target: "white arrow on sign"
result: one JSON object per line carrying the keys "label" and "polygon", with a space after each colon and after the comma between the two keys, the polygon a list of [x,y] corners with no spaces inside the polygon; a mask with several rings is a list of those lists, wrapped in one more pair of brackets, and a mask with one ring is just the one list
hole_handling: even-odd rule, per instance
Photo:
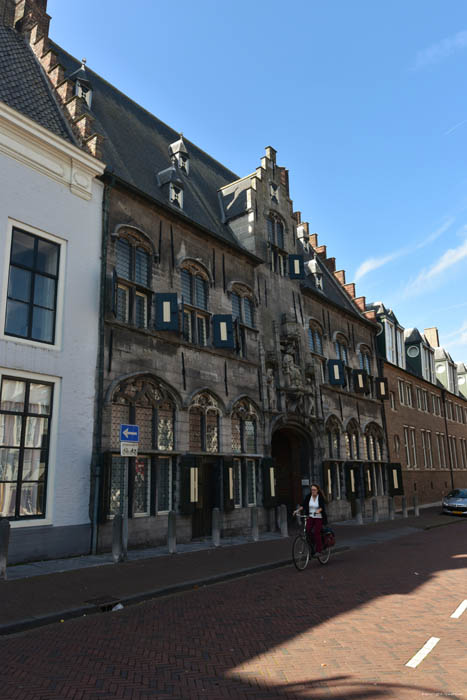
{"label": "white arrow on sign", "polygon": [[125,436],[127,439],[129,435],[133,435],[137,436],[139,434],[135,431],[130,431],[127,427],[126,429],[122,431],[124,436]]}

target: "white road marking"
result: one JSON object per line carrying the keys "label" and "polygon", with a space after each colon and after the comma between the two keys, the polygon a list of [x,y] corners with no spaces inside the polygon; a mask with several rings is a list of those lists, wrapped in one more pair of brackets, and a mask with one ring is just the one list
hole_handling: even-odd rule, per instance
{"label": "white road marking", "polygon": [[459,618],[462,614],[467,608],[467,600],[464,600],[458,607],[455,611],[451,616],[451,618]]}
{"label": "white road marking", "polygon": [[414,668],[418,666],[421,662],[436,645],[440,640],[440,638],[431,637],[426,643],[410,660],[406,665],[406,666]]}

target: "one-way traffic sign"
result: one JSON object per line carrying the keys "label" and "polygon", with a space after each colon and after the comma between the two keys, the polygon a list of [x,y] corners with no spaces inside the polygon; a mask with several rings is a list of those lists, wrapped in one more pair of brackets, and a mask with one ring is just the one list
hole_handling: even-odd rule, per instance
{"label": "one-way traffic sign", "polygon": [[134,425],[120,424],[120,442],[135,443],[139,442],[139,425]]}

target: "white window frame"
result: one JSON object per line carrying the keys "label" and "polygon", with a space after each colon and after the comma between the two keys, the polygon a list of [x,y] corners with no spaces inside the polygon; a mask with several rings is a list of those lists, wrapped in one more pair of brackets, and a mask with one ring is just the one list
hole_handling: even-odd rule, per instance
{"label": "white window frame", "polygon": [[[3,283],[1,293],[0,338],[9,342],[23,344],[30,346],[41,348],[47,351],[52,350],[61,350],[63,346],[63,324],[65,283],[67,248],[67,241],[55,235],[22,222],[18,220],[8,219],[4,253],[4,268]],[[60,249],[56,296],[55,323],[55,343],[42,342],[5,334],[6,312],[11,251],[13,228],[19,229],[25,232],[59,245]]]}

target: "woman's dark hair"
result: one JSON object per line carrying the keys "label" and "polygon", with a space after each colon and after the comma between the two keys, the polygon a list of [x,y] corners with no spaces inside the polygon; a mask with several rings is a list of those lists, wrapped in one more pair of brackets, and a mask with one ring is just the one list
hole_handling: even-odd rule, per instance
{"label": "woman's dark hair", "polygon": [[319,497],[320,495],[324,502],[325,503],[327,503],[326,499],[322,490],[320,486],[316,483],[311,483],[310,486],[310,495],[312,487],[316,487],[318,491]]}

